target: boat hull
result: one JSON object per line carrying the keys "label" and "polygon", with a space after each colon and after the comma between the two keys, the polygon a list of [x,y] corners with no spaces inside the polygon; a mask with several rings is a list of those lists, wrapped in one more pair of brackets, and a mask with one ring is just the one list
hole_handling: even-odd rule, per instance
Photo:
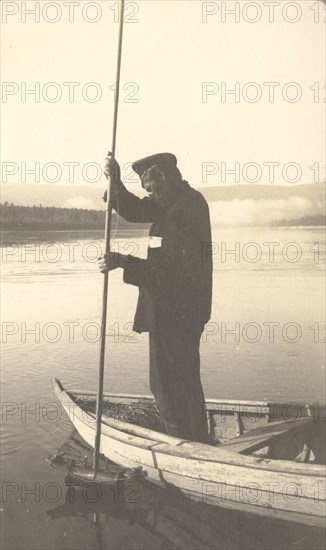
{"label": "boat hull", "polygon": [[[319,527],[325,527],[326,501],[325,467],[313,464],[302,464],[281,460],[269,460],[256,457],[239,455],[220,448],[181,440],[150,431],[152,436],[144,437],[146,430],[141,430],[137,436],[137,427],[130,425],[131,434],[124,431],[126,424],[118,421],[111,421],[111,425],[102,424],[100,452],[111,461],[128,468],[142,467],[147,473],[149,480],[160,485],[171,485],[195,500],[222,507],[262,516]],[[68,416],[80,435],[90,446],[94,448],[95,432],[95,418],[81,409],[64,389],[59,381],[54,381],[54,390]]]}

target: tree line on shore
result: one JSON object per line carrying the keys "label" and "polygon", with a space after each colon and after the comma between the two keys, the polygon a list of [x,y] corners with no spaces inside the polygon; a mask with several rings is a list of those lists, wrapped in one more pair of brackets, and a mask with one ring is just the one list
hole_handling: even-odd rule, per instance
{"label": "tree line on shore", "polygon": [[[6,202],[0,204],[0,226],[2,230],[36,230],[40,229],[45,230],[49,229],[62,230],[104,230],[105,224],[105,211],[69,208],[45,207],[41,205],[37,206],[21,206]],[[124,229],[134,227],[119,216],[118,219],[118,229]],[[117,223],[117,215],[113,211],[113,224]]]}
{"label": "tree line on shore", "polygon": [[[26,206],[16,205],[7,201],[0,204],[0,229],[3,231],[53,230],[104,230],[105,224],[105,211],[71,208],[45,207],[41,205],[37,206]],[[286,220],[266,223],[266,225],[277,226],[290,226],[294,225],[307,226],[325,226],[325,216],[318,214],[317,214],[296,219]],[[150,224],[133,224],[129,223],[113,212],[112,221],[112,225],[119,230],[133,230],[136,228],[147,229]]]}

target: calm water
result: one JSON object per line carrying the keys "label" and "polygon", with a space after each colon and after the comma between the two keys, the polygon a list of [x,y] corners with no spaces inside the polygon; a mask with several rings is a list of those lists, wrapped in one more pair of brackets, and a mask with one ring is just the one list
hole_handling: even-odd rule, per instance
{"label": "calm water", "polygon": [[[116,503],[110,496],[96,505],[83,497],[71,498],[64,487],[62,473],[50,467],[44,460],[47,455],[72,441],[72,427],[55,403],[50,384],[51,377],[58,377],[69,388],[95,389],[98,357],[98,341],[101,305],[102,277],[97,268],[96,259],[103,245],[101,233],[62,232],[37,234],[2,234],[2,410],[1,447],[3,491],[1,500],[2,544],[3,549],[61,549],[232,548],[323,548],[324,535],[319,531],[268,522],[190,502],[169,492],[144,486],[135,502]],[[215,228],[213,234],[214,270],[214,298],[212,318],[203,335],[201,350],[203,386],[207,397],[261,400],[265,399],[310,402],[325,401],[324,319],[325,315],[325,230],[315,228]],[[123,284],[118,270],[110,275],[110,288],[105,389],[115,392],[148,393],[148,343],[146,334],[140,335],[132,333],[132,320],[137,298],[137,289]],[[146,231],[130,233],[117,233],[114,248],[124,253],[146,255]]]}

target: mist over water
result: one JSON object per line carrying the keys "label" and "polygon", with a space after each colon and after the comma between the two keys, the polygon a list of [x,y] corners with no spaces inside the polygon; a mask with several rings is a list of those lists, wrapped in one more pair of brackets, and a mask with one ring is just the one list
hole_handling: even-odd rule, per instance
{"label": "mist over water", "polygon": [[281,221],[285,225],[297,220],[303,220],[309,217],[325,216],[325,202],[318,200],[311,200],[301,197],[289,197],[291,198],[276,200],[272,199],[264,200],[255,200],[251,199],[214,202],[210,203],[211,218],[214,220],[218,218],[220,226],[251,226],[279,225]]}

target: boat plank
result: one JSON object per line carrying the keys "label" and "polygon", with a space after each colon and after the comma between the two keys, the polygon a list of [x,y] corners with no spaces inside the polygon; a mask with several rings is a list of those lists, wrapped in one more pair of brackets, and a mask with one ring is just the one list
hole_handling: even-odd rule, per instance
{"label": "boat plank", "polygon": [[266,494],[269,499],[272,493],[275,497],[280,494],[283,500],[287,500],[288,507],[299,507],[302,501],[310,501],[310,506],[316,507],[320,503],[325,510],[325,498],[326,494],[325,485],[322,480],[318,484],[315,480],[302,476],[297,476],[288,473],[268,472],[227,464],[216,463],[187,459],[180,457],[170,456],[153,450],[151,454],[148,450],[133,448],[128,451],[128,456],[138,463],[143,464],[144,468],[155,467],[165,475],[171,473],[197,480],[200,493],[212,482],[217,483],[222,487],[227,486],[248,492],[253,491],[259,491],[262,495]]}
{"label": "boat plank", "polygon": [[[242,483],[240,478],[236,483],[229,480],[227,473],[223,481],[204,481],[195,477],[190,477],[183,471],[175,472],[161,468],[157,469],[152,466],[144,466],[150,478],[162,484],[172,484],[184,492],[190,492],[199,501],[228,507],[229,506],[239,510],[243,506],[252,513],[260,513],[258,509],[264,509],[263,515],[279,513],[281,518],[283,513],[287,513],[293,522],[292,514],[297,515],[298,521],[302,521],[303,516],[309,517],[311,522],[321,525],[325,520],[325,500],[316,501],[305,497],[295,492],[291,493],[290,488],[294,486],[289,483],[284,486],[284,492],[273,491],[276,481],[269,483],[265,479],[265,490],[254,481],[247,485]],[[125,461],[125,455],[120,453],[117,447],[114,452],[116,462],[120,463]],[[133,456],[138,461],[134,464],[144,464],[146,457],[141,453],[139,457]],[[131,455],[129,455],[127,461],[130,466]]]}
{"label": "boat plank", "polygon": [[[103,397],[108,398],[121,399],[140,400],[144,400],[153,401],[153,396],[140,394],[139,395],[135,394],[114,393],[108,392],[103,392]],[[96,398],[97,394],[95,391],[83,390],[67,389],[65,390],[69,395],[78,396],[92,397]]]}
{"label": "boat plank", "polygon": [[248,431],[240,436],[222,444],[221,447],[226,448],[230,451],[233,451],[239,453],[251,453],[269,445],[277,439],[292,431],[300,430],[303,428],[307,428],[309,424],[313,424],[310,417],[306,417],[304,418],[294,419],[270,423]]}
{"label": "boat plank", "polygon": [[188,441],[179,438],[151,430],[151,429],[140,427],[142,426],[136,426],[126,422],[118,421],[109,417],[105,415],[102,415],[102,420],[103,424],[117,429],[122,430],[131,435],[139,436],[149,440],[153,443],[154,442],[158,442],[167,443],[173,446],[179,445]]}
{"label": "boat plank", "polygon": [[[276,519],[323,528],[326,527],[325,515],[313,515],[310,506],[307,506],[305,512],[298,512],[294,510],[288,510],[283,508],[271,507],[266,502],[266,506],[258,506],[248,502],[243,502],[236,497],[236,491],[233,489],[234,499],[218,496],[218,487],[210,486],[210,490],[204,495],[197,492],[196,484],[191,480],[187,479],[182,492],[194,500],[217,506],[224,508],[252,514],[259,516],[267,517],[271,519]],[[175,485],[178,483],[177,475],[169,474],[168,478],[170,484]],[[225,488],[222,489],[232,495],[232,490]],[[281,505],[284,506],[284,499]]]}
{"label": "boat plank", "polygon": [[[207,398],[205,401],[206,410],[212,413],[221,414],[229,412],[238,412],[241,414],[250,414],[255,415],[271,414],[273,419],[275,410],[284,420],[299,416],[307,416],[311,415],[311,411],[317,410],[325,416],[326,404],[308,404],[304,403],[286,404],[275,401],[275,402],[222,399]],[[141,400],[150,401],[154,399],[153,395],[143,394],[133,394],[121,393],[103,392],[103,397],[115,400],[126,400],[137,401]],[[96,391],[70,388],[65,390],[69,395],[91,397],[96,398]]]}
{"label": "boat plank", "polygon": [[312,505],[311,499],[305,499],[297,494],[290,494],[287,486],[284,493],[277,493],[273,491],[273,484],[266,483],[266,487],[270,486],[269,490],[263,491],[254,481],[247,486],[240,483],[210,481],[203,481],[197,478],[186,475],[184,471],[178,473],[150,466],[144,466],[144,456],[138,456],[135,462],[136,456],[126,458],[124,453],[120,454],[119,448],[115,448],[111,459],[128,467],[132,465],[143,465],[147,472],[150,479],[159,484],[169,484],[177,487],[183,492],[190,493],[199,501],[245,511],[257,514],[272,516],[278,515],[281,519],[285,519],[283,514],[287,514],[289,520],[295,521],[294,516],[301,523],[305,515],[308,523],[321,526],[325,520],[325,502],[322,500]]}

